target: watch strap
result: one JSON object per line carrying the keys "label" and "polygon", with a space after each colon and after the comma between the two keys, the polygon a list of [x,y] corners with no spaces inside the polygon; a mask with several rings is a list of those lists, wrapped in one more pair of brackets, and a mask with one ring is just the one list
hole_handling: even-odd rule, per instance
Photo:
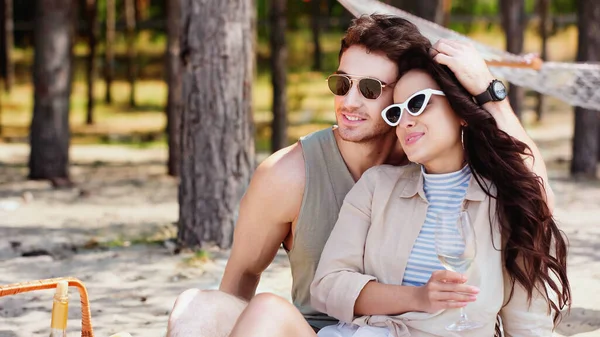
{"label": "watch strap", "polygon": [[475,100],[477,104],[481,106],[484,104],[493,100],[492,94],[490,92],[490,87],[488,87],[484,92],[474,97]]}

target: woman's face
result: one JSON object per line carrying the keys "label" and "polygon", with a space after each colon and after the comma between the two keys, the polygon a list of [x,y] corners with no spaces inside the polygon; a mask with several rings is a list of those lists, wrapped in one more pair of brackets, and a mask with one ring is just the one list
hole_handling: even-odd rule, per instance
{"label": "woman's face", "polygon": [[[413,116],[404,109],[396,132],[400,142],[409,160],[424,165],[428,173],[444,173],[453,172],[461,169],[464,161],[464,153],[461,140],[461,121],[451,107],[446,97],[440,95],[432,94],[423,112],[417,116]],[[441,90],[437,84],[429,74],[424,71],[416,69],[408,72],[398,81],[394,91],[394,103],[403,103],[415,93],[425,89]]]}

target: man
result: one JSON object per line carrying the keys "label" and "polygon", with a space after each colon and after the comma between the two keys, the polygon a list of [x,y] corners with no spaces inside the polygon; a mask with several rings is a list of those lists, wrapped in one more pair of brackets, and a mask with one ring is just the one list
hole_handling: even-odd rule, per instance
{"label": "man", "polygon": [[[292,298],[295,306],[315,331],[338,321],[311,309],[309,289],[324,245],[335,223],[345,195],[365,171],[373,166],[383,164],[402,165],[406,160],[397,140],[394,129],[386,125],[380,115],[382,109],[392,103],[393,86],[399,76],[396,63],[411,42],[405,39],[418,28],[406,20],[392,16],[372,15],[355,20],[342,40],[338,71],[328,79],[330,88],[334,93],[337,128],[322,130],[307,136],[299,142],[272,155],[258,167],[242,200],[231,253],[219,291],[188,290],[179,296],[169,319],[169,337],[198,336],[215,337],[228,336],[255,293],[261,274],[272,261],[281,243],[288,253],[293,277]],[[463,85],[475,96],[485,91],[492,78],[484,62],[470,45],[444,40],[433,46],[440,53],[435,57],[438,62],[448,65],[456,74]],[[536,160],[533,170],[546,181],[545,167],[537,149],[526,134],[506,101],[491,101],[482,106],[494,116],[502,129],[532,146]],[[263,320],[283,320],[299,313],[281,311],[263,314]],[[265,295],[258,298],[266,307],[277,308],[278,297]]]}

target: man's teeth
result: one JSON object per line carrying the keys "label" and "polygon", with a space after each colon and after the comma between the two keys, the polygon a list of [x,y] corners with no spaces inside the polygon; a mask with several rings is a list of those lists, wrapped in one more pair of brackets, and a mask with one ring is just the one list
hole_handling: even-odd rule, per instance
{"label": "man's teeth", "polygon": [[358,117],[348,116],[346,114],[346,118],[351,121],[358,121],[362,119]]}

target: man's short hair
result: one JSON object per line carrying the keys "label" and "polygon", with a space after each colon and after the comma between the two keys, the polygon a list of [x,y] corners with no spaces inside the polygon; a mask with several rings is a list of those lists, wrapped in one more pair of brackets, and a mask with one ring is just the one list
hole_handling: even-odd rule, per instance
{"label": "man's short hair", "polygon": [[339,56],[340,60],[345,51],[351,46],[358,45],[365,47],[370,52],[378,52],[384,54],[391,60],[398,63],[402,56],[408,49],[415,48],[421,48],[428,51],[431,46],[430,42],[426,37],[421,34],[416,25],[405,19],[392,15],[371,14],[373,15],[364,15],[353,20],[341,42],[341,46]]}

